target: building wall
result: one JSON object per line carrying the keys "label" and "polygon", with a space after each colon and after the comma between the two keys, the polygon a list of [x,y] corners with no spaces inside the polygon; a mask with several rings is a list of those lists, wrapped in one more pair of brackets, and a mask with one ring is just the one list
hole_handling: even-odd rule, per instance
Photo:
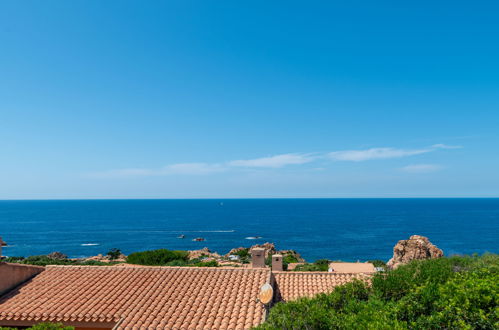
{"label": "building wall", "polygon": [[6,263],[0,262],[0,295],[10,290],[20,284],[28,280],[41,272],[45,269],[44,267],[18,264]]}

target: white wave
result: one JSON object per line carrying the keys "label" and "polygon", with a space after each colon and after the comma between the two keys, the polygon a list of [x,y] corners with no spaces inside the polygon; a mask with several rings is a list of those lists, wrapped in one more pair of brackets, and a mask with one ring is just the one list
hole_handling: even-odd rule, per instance
{"label": "white wave", "polygon": [[95,243],[85,243],[81,244],[81,246],[98,246],[101,244]]}

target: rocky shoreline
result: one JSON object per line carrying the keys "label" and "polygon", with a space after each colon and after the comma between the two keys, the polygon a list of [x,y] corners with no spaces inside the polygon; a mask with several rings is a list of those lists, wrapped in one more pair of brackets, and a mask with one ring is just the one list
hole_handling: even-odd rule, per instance
{"label": "rocky shoreline", "polygon": [[[267,242],[263,244],[256,244],[249,247],[239,247],[231,249],[227,254],[222,255],[215,251],[213,251],[206,247],[196,250],[188,250],[189,260],[199,260],[205,262],[215,261],[220,266],[231,266],[240,267],[249,264],[250,261],[251,251],[256,248],[261,248],[265,249],[265,258],[267,259],[274,254],[281,254],[285,260],[291,261],[293,263],[304,263],[305,261],[298,252],[291,250],[277,250],[274,243]],[[85,262],[92,261],[106,263],[126,263],[127,256],[121,253],[115,256],[98,254],[100,255],[83,258],[71,258],[74,260]],[[63,255],[57,251],[48,255],[49,258],[60,259]]]}
{"label": "rocky shoreline", "polygon": [[[308,264],[302,256],[296,250],[277,250],[275,244],[267,242],[263,244],[256,244],[249,247],[239,247],[231,249],[228,253],[222,255],[205,247],[201,249],[185,251],[187,254],[187,265],[194,266],[242,267],[249,267],[251,259],[252,250],[257,248],[264,249],[264,255],[267,266],[271,264],[271,256],[277,254],[282,255],[283,263],[288,270],[293,270],[297,267],[302,269],[305,264],[305,269],[316,270],[316,267],[307,267],[314,264]],[[406,240],[401,240],[393,247],[393,256],[386,264],[379,260],[371,262],[376,265],[377,262],[381,263],[384,269],[394,269],[403,264],[406,264],[413,260],[418,260],[431,259],[443,257],[443,251],[429,241],[427,237],[418,235],[414,235]],[[94,265],[103,265],[110,264],[114,265],[133,266],[127,262],[127,256],[117,249],[112,249],[105,255],[100,254],[96,256],[81,258],[69,258],[64,254],[60,252],[55,252],[42,256],[34,256],[26,258],[8,258],[7,261],[11,262],[30,263],[31,260],[48,264],[64,264],[68,262],[73,264]],[[314,262],[326,265],[332,261],[325,259]]]}

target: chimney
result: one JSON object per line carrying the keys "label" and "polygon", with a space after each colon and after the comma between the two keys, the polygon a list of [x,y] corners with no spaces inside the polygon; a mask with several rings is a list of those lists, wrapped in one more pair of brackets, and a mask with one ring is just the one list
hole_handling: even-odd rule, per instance
{"label": "chimney", "polygon": [[272,271],[283,271],[283,256],[280,254],[274,254],[276,255],[272,255]]}
{"label": "chimney", "polygon": [[252,260],[252,268],[264,268],[265,266],[265,249],[263,248],[254,248],[251,250]]}

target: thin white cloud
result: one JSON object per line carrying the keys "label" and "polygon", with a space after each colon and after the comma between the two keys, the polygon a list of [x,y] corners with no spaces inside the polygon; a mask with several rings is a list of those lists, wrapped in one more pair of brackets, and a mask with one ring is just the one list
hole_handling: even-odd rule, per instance
{"label": "thin white cloud", "polygon": [[352,161],[356,162],[379,159],[384,159],[399,158],[423,154],[435,151],[439,149],[456,149],[463,148],[460,146],[453,146],[442,144],[435,144],[429,147],[418,149],[408,149],[390,148],[386,147],[382,148],[373,148],[362,150],[350,150],[331,152],[327,154],[328,158],[337,161]]}
{"label": "thin white cloud", "polygon": [[435,144],[431,146],[433,147],[431,148],[440,149],[459,149],[463,147],[461,146],[454,146],[442,144]]}
{"label": "thin white cloud", "polygon": [[422,154],[434,151],[434,148],[418,149],[407,149],[385,148],[372,148],[364,150],[352,150],[340,151],[332,152],[327,155],[330,159],[338,161],[353,161],[357,162],[378,159],[383,159],[398,158]]}
{"label": "thin white cloud", "polygon": [[270,168],[279,168],[283,167],[287,165],[298,165],[312,162],[315,159],[309,154],[282,154],[273,156],[254,159],[244,160],[236,160],[228,162],[229,166],[240,167],[247,167]]}
{"label": "thin white cloud", "polygon": [[430,173],[438,171],[442,169],[443,167],[439,165],[433,164],[412,164],[414,165],[409,165],[402,168],[400,169],[404,171],[404,172],[411,173]]}
{"label": "thin white cloud", "polygon": [[[326,153],[291,153],[253,159],[239,160],[234,160],[223,163],[180,163],[168,165],[164,167],[155,169],[147,168],[137,168],[119,169],[103,172],[90,174],[91,177],[133,177],[156,176],[179,175],[205,175],[243,168],[263,169],[266,168],[281,168],[290,165],[301,165],[326,160],[359,162],[371,160],[400,158],[433,152],[442,149],[453,149],[462,148],[459,146],[450,146],[442,144],[435,144],[429,147],[417,149],[404,149],[384,147],[382,148],[373,148],[361,150],[349,150],[337,151]],[[407,172],[418,173],[434,171],[439,169],[437,165],[420,164],[406,166],[403,170]]]}

